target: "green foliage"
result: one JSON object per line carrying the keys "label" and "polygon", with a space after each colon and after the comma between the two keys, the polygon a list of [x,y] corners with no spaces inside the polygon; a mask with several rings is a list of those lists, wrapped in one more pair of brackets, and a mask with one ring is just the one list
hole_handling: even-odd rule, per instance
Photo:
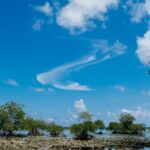
{"label": "green foliage", "polygon": [[[7,135],[9,136],[14,135],[14,131],[24,130],[29,131],[29,135],[41,135],[42,131],[47,131],[53,136],[59,136],[62,131],[63,133],[64,128],[54,123],[49,124],[42,120],[37,120],[33,118],[27,117],[26,116],[24,111],[23,110],[23,106],[18,104],[14,102],[9,102],[5,104],[0,106],[0,134],[3,135]],[[72,125],[69,130],[75,135],[76,139],[85,140],[89,139],[91,138],[89,134],[91,132],[95,132],[96,130],[100,130],[105,128],[105,126],[102,120],[98,120],[94,122],[90,121],[92,120],[92,114],[89,112],[81,112],[79,117],[82,121],[82,123]],[[146,129],[145,125],[143,124],[134,124],[135,118],[131,114],[125,113],[121,115],[119,119],[120,122],[110,122],[109,125],[108,130],[112,131],[113,133],[126,134],[142,134]]]}
{"label": "green foliage", "polygon": [[113,131],[113,133],[120,133],[122,128],[122,124],[117,122],[110,122],[108,128],[108,130]]}
{"label": "green foliage", "polygon": [[47,131],[50,132],[51,136],[52,136],[56,137],[60,135],[60,133],[62,133],[64,129],[62,126],[57,125],[54,123],[50,123],[48,126]]}
{"label": "green foliage", "polygon": [[29,135],[36,136],[36,135],[40,135],[40,130],[45,130],[47,127],[47,125],[45,121],[41,120],[36,120],[32,118],[29,117],[25,119],[24,124],[24,129],[28,131],[29,131]]}
{"label": "green foliage", "polygon": [[13,134],[13,131],[21,130],[23,125],[25,114],[23,110],[23,106],[20,105],[14,102],[9,102],[5,104],[0,107],[0,130],[2,134],[10,135]]}
{"label": "green foliage", "polygon": [[109,125],[108,130],[110,130],[114,133],[121,134],[143,134],[143,133],[145,130],[146,129],[144,124],[135,124],[133,123],[135,119],[135,117],[130,114],[126,113],[123,114],[122,113],[119,119],[120,122],[119,123],[117,122],[111,122]]}
{"label": "green foliage", "polygon": [[130,126],[130,130],[132,134],[141,134],[146,131],[144,130],[146,129],[144,124],[133,124]]}
{"label": "green foliage", "polygon": [[76,124],[72,125],[70,129],[71,133],[73,133],[76,137],[76,139],[85,140],[89,139],[88,131],[89,132],[94,132],[96,130],[96,126],[95,123],[94,123],[90,121],[88,121],[78,124]]}
{"label": "green foliage", "polygon": [[126,113],[123,113],[123,115],[122,113],[119,119],[119,120],[122,124],[125,129],[129,129],[130,125],[132,125],[135,120],[135,117],[130,114]]}
{"label": "green foliage", "polygon": [[92,114],[90,112],[84,111],[86,112],[81,112],[79,118],[80,119],[84,122],[91,121],[92,119]]}
{"label": "green foliage", "polygon": [[105,129],[105,126],[103,121],[101,120],[97,120],[95,121],[96,129]]}

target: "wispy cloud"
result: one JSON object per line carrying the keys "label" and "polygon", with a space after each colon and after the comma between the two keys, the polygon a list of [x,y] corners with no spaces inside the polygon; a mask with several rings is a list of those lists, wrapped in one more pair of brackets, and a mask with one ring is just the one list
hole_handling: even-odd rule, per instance
{"label": "wispy cloud", "polygon": [[106,41],[98,40],[94,45],[94,49],[95,49],[92,53],[81,58],[75,61],[57,67],[51,70],[37,75],[37,81],[40,83],[44,85],[48,84],[51,85],[56,88],[66,90],[84,91],[88,91],[92,89],[89,86],[85,85],[79,85],[81,84],[75,81],[64,80],[66,74],[69,74],[78,69],[80,69],[89,65],[91,65],[105,61],[110,59],[124,54],[126,49],[127,49],[126,45],[123,44],[118,41],[113,44],[114,45],[108,45],[110,44]]}
{"label": "wispy cloud", "polygon": [[49,117],[45,119],[47,123],[48,122],[51,123],[55,121],[55,119],[51,117]]}
{"label": "wispy cloud", "polygon": [[146,96],[150,96],[150,90],[146,91],[143,91],[142,94]]}
{"label": "wispy cloud", "polygon": [[145,3],[145,5],[148,15],[150,15],[150,0],[146,0]]}
{"label": "wispy cloud", "polygon": [[74,104],[74,106],[79,112],[83,112],[87,111],[87,108],[85,103],[83,99],[78,99],[80,100],[76,100]]}
{"label": "wispy cloud", "polygon": [[30,91],[31,90],[38,93],[50,92],[54,92],[54,89],[50,88],[46,89],[47,88],[35,87],[30,87]]}
{"label": "wispy cloud", "polygon": [[42,26],[50,24],[52,23],[53,13],[53,9],[49,2],[46,2],[45,4],[38,6],[33,6],[32,9],[40,14],[42,14],[44,15],[36,18],[39,18],[35,20],[32,26],[33,30],[38,31],[39,31],[44,27]]}
{"label": "wispy cloud", "polygon": [[125,92],[127,89],[122,85],[115,85],[114,88],[115,89],[121,92]]}
{"label": "wispy cloud", "polygon": [[34,9],[39,12],[49,17],[50,16],[51,16],[53,11],[51,6],[50,6],[49,2],[47,2],[43,5],[39,6],[34,6]]}
{"label": "wispy cloud", "polygon": [[32,88],[31,87],[32,91],[36,92],[41,93],[45,92],[45,89],[43,88]]}
{"label": "wispy cloud", "polygon": [[54,89],[50,88],[48,88],[47,91],[50,92],[55,92]]}
{"label": "wispy cloud", "polygon": [[20,86],[20,83],[17,81],[13,79],[8,79],[3,81],[4,83],[12,86],[17,86],[15,87]]}
{"label": "wispy cloud", "polygon": [[150,111],[148,111],[144,109],[141,107],[137,107],[136,110],[122,109],[121,108],[121,113],[129,113],[138,118],[139,119],[149,119],[150,115]]}
{"label": "wispy cloud", "polygon": [[144,17],[147,17],[145,16],[150,15],[150,0],[138,1],[128,0],[126,4],[127,8],[126,6],[127,10],[129,10],[129,13],[131,17],[131,21],[135,23],[140,23]]}
{"label": "wispy cloud", "polygon": [[45,21],[40,19],[36,20],[32,26],[33,30],[38,31],[40,31],[41,30],[43,26]]}

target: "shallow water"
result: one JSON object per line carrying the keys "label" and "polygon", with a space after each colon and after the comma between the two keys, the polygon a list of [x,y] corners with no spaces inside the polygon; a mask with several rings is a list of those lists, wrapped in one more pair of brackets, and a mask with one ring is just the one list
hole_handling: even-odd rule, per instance
{"label": "shallow water", "polygon": [[[96,134],[92,134],[94,137],[99,138],[103,137],[106,138],[115,137],[119,135],[114,135],[109,131],[105,130],[101,131],[104,133],[101,135]],[[65,130],[64,133],[65,136],[69,138],[72,138],[73,136],[70,132],[69,130]],[[150,138],[150,131],[147,130],[145,133],[146,134],[142,137]],[[126,135],[122,135],[120,136],[124,136]]]}
{"label": "shallow water", "polygon": [[[92,134],[93,136],[99,139],[100,138],[106,138],[117,137],[121,136],[122,137],[129,136],[127,135],[114,135],[109,131],[105,130],[101,131],[104,133],[101,135],[96,134]],[[65,136],[69,138],[72,138],[73,136],[70,132],[69,130],[65,130],[64,133]],[[148,131],[146,131],[144,136],[139,136],[139,138],[150,138],[150,131],[146,130]],[[150,148],[146,147],[144,148],[138,150],[150,150]],[[108,148],[105,148],[105,150],[108,150]],[[132,137],[136,137],[138,136],[134,136]],[[116,149],[111,149],[114,150]]]}

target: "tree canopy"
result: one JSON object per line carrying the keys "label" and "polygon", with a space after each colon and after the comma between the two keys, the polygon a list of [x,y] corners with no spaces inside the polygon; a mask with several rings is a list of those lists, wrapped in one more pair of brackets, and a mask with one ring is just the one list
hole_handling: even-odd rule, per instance
{"label": "tree canopy", "polygon": [[105,129],[105,126],[103,121],[101,120],[97,120],[95,121],[96,129]]}
{"label": "tree canopy", "polygon": [[[23,106],[11,101],[0,106],[0,134],[3,135],[10,136],[14,135],[15,131],[19,131],[24,130],[28,132],[28,135],[36,136],[37,135],[42,135],[46,130],[52,136],[58,136],[64,131],[63,127],[54,123],[49,123],[43,120],[39,119],[35,119],[26,115],[24,111]],[[72,125],[68,128],[66,129],[70,129],[71,133],[73,133],[76,139],[84,140],[91,139],[91,136],[92,137],[90,133],[97,133],[98,129],[102,134],[101,130],[105,129],[104,121],[100,120],[92,121],[92,114],[89,112],[82,112],[79,114],[80,122]],[[119,122],[110,122],[108,128],[108,130],[112,131],[113,133],[126,134],[142,134],[145,130],[146,129],[144,124],[136,124],[134,123],[135,119],[135,117],[130,114],[126,113],[122,113],[119,118]]]}
{"label": "tree canopy", "polygon": [[145,130],[146,129],[144,124],[136,124],[134,123],[135,119],[135,117],[130,114],[126,113],[122,113],[124,114],[121,114],[119,120],[121,122],[110,122],[108,128],[109,131],[110,129],[113,133],[122,134],[143,134],[143,133]]}
{"label": "tree canopy", "polygon": [[41,120],[37,120],[30,117],[27,117],[24,121],[24,127],[23,128],[28,131],[29,131],[28,135],[33,135],[31,136],[35,135],[33,136],[37,135],[41,135],[40,130],[45,130],[47,127],[47,125],[45,121]]}
{"label": "tree canopy", "polygon": [[76,137],[76,139],[83,140],[88,140],[90,137],[88,133],[89,132],[94,132],[96,130],[96,126],[93,122],[89,121],[88,121],[81,123],[72,125],[70,129],[70,130]]}
{"label": "tree canopy", "polygon": [[1,106],[0,107],[0,129],[2,134],[7,134],[11,135],[13,132],[14,131],[22,129],[23,124],[24,122],[25,116],[25,112],[23,110],[23,106],[18,104],[14,102],[9,102]]}
{"label": "tree canopy", "polygon": [[51,135],[52,136],[56,137],[60,135],[60,133],[62,133],[64,129],[63,127],[54,123],[50,123],[48,126],[47,130]]}
{"label": "tree canopy", "polygon": [[81,112],[79,116],[79,119],[84,122],[89,121],[93,120],[92,119],[92,114],[90,112],[86,111],[85,112]]}

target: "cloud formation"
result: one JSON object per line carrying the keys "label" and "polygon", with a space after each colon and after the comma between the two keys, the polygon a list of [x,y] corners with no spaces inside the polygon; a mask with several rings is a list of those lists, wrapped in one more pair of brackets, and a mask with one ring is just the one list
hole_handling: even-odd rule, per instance
{"label": "cloud formation", "polygon": [[79,112],[86,112],[87,110],[86,104],[85,103],[83,99],[78,99],[80,100],[75,101],[74,106]]}
{"label": "cloud formation", "polygon": [[145,6],[149,16],[150,14],[150,0],[146,0],[145,2]]}
{"label": "cloud formation", "polygon": [[19,84],[16,80],[12,79],[8,79],[3,81],[4,83],[12,86],[17,86],[15,87],[20,86],[20,82]]}
{"label": "cloud formation", "polygon": [[146,65],[150,64],[150,28],[144,35],[143,37],[137,37],[137,47],[136,54],[141,62]]}
{"label": "cloud formation", "polygon": [[37,20],[36,20],[34,24],[32,26],[33,30],[37,31],[41,30],[43,25],[44,25],[45,21],[40,19],[39,19]]}
{"label": "cloud formation", "polygon": [[146,0],[141,2],[139,1],[135,2],[132,0],[128,0],[126,4],[127,8],[129,8],[129,13],[131,17],[131,21],[135,23],[140,23],[145,16],[150,15],[150,0]]}
{"label": "cloud formation", "polygon": [[35,6],[34,9],[39,12],[49,17],[50,16],[52,15],[52,8],[49,3],[50,2],[47,2],[43,5],[39,6]]}
{"label": "cloud formation", "polygon": [[69,0],[68,4],[61,8],[61,9],[58,13],[57,17],[57,21],[58,25],[70,30],[72,32],[74,32],[76,30],[83,32],[90,28],[95,26],[94,22],[92,21],[97,20],[101,20],[102,22],[105,18],[105,14],[109,11],[108,10],[112,8],[116,8],[118,5],[118,0]]}
{"label": "cloud formation", "polygon": [[122,109],[121,108],[121,113],[129,113],[136,117],[136,118],[141,119],[148,119],[150,116],[150,112],[146,110],[145,110],[141,107],[137,107],[137,109],[136,110]]}
{"label": "cloud formation", "polygon": [[46,72],[41,73],[37,74],[37,81],[42,84],[45,85],[47,84],[59,89],[67,90],[84,91],[88,91],[92,89],[86,85],[79,85],[81,84],[75,81],[65,80],[64,79],[68,73],[69,74],[78,69],[80,69],[89,65],[91,65],[105,61],[110,59],[124,54],[127,48],[126,45],[123,44],[118,41],[113,44],[114,45],[108,45],[110,44],[106,41],[98,40],[94,45],[95,50],[89,55],[83,57],[75,61],[57,67]]}
{"label": "cloud formation", "polygon": [[49,88],[45,89],[47,88],[35,87],[30,87],[29,89],[35,92],[40,93],[49,92],[53,92],[55,91],[51,88]]}
{"label": "cloud formation", "polygon": [[126,88],[122,85],[116,85],[114,88],[119,91],[121,92],[125,92],[126,90]]}
{"label": "cloud formation", "polygon": [[33,91],[38,93],[42,93],[46,91],[45,90],[44,88],[32,88]]}
{"label": "cloud formation", "polygon": [[150,96],[150,90],[146,91],[143,91],[142,94],[146,96]]}

